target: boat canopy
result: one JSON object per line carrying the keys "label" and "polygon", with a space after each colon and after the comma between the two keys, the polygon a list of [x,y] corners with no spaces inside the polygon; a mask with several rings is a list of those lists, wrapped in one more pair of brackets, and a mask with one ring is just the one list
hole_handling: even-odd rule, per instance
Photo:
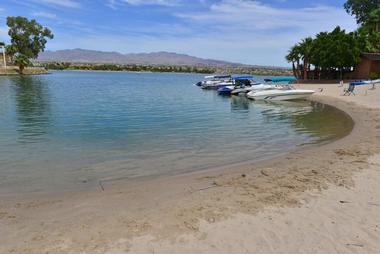
{"label": "boat canopy", "polygon": [[206,76],[203,78],[208,79],[220,79],[227,78],[231,78],[231,75],[214,75],[210,76]]}
{"label": "boat canopy", "polygon": [[361,81],[358,81],[352,82],[349,84],[354,85],[360,85],[375,84],[380,83],[380,79],[376,79],[378,80]]}
{"label": "boat canopy", "polygon": [[255,78],[255,76],[249,75],[244,75],[242,76],[232,76],[233,79],[238,80],[247,79],[251,79]]}
{"label": "boat canopy", "polygon": [[281,82],[289,82],[298,80],[294,77],[290,76],[288,77],[279,77],[264,79],[266,82],[272,82],[276,83]]}

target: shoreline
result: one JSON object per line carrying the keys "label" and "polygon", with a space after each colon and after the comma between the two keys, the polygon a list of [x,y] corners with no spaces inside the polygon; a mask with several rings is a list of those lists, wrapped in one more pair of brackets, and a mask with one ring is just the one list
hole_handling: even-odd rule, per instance
{"label": "shoreline", "polygon": [[[331,105],[349,114],[354,121],[354,127],[351,133],[347,136],[328,144],[296,151],[273,159],[219,171],[195,173],[150,181],[140,185],[111,188],[103,192],[72,194],[62,197],[13,203],[5,200],[0,201],[0,220],[5,226],[0,229],[0,234],[5,233],[6,245],[0,248],[0,253],[14,249],[16,253],[23,248],[30,248],[28,253],[38,250],[62,253],[69,251],[88,253],[103,253],[107,251],[118,251],[124,253],[135,248],[142,248],[154,239],[157,243],[157,249],[162,244],[169,248],[180,247],[185,245],[177,238],[182,235],[196,237],[195,242],[207,239],[201,231],[204,224],[216,226],[240,214],[253,217],[271,207],[300,207],[302,196],[307,192],[313,190],[320,192],[332,186],[354,187],[353,174],[369,167],[368,158],[380,152],[380,109],[371,109],[331,97],[317,95],[312,98],[319,102]],[[17,242],[21,235],[25,240],[21,244]],[[20,233],[16,229],[24,228]],[[172,245],[165,245],[172,240]]]}
{"label": "shoreline", "polygon": [[9,66],[6,68],[1,68],[0,71],[0,77],[15,76],[23,76],[41,75],[50,74],[50,72],[44,68],[38,67],[26,67],[23,74],[20,74],[18,71],[18,67],[14,66]]}

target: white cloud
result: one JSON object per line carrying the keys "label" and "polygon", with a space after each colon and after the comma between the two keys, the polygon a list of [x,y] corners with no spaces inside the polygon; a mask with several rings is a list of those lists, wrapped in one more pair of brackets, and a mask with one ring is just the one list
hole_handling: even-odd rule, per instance
{"label": "white cloud", "polygon": [[[152,5],[169,6],[175,6],[179,4],[180,4],[181,1],[179,0],[119,0],[119,2],[123,2],[128,4],[137,6],[142,5]],[[110,0],[109,2],[112,4],[116,4],[117,2],[117,0]]]}
{"label": "white cloud", "polygon": [[329,6],[316,6],[307,8],[293,9],[276,8],[258,1],[240,0],[222,0],[222,1],[211,5],[208,11],[193,13],[178,13],[176,16],[206,25],[211,25],[222,30],[224,28],[228,30],[255,31],[272,29],[288,29],[309,30],[316,31],[330,29],[336,25],[340,25],[345,28],[351,30],[355,29],[356,25],[353,19],[345,13],[343,9]]}
{"label": "white cloud", "polygon": [[[175,25],[157,22],[153,23],[145,23],[131,27],[118,27],[98,26],[99,30],[81,33],[81,36],[65,34],[61,36],[57,34],[56,39],[49,43],[50,49],[75,48],[79,47],[97,50],[119,51],[124,53],[137,52],[170,51],[182,53],[208,58],[219,59],[250,64],[273,65],[287,66],[284,56],[292,45],[307,36],[312,36],[321,31],[332,30],[337,24],[350,31],[356,29],[356,24],[353,18],[346,14],[343,9],[330,6],[321,6],[313,5],[308,8],[277,8],[259,1],[237,0],[222,0],[214,4],[207,3],[202,7],[203,11],[189,11],[185,8],[175,8],[179,12],[173,15],[179,18]],[[113,0],[108,2],[115,6],[124,5],[129,1],[136,5],[157,2],[149,0],[145,1],[137,0]],[[185,0],[179,0],[175,3],[183,4]],[[159,1],[161,5],[165,2]]]}
{"label": "white cloud", "polygon": [[56,14],[47,12],[39,11],[35,12],[32,12],[32,14],[33,16],[46,18],[54,20],[58,20],[58,16]]}
{"label": "white cloud", "polygon": [[81,6],[79,2],[80,1],[70,0],[40,0],[37,2],[42,3],[43,3],[59,7],[72,8],[79,8]]}

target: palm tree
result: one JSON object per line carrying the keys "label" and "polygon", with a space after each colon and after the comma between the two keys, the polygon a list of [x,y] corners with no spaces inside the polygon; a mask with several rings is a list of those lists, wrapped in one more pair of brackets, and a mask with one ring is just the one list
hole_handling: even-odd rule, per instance
{"label": "palm tree", "polygon": [[292,67],[294,76],[297,78],[301,77],[300,76],[299,70],[301,57],[301,49],[298,43],[291,48],[285,58],[288,62],[292,62]]}
{"label": "palm tree", "polygon": [[310,37],[306,37],[308,38],[303,39],[299,45],[302,57],[301,57],[303,61],[303,79],[307,79],[307,74],[310,69],[310,62],[312,51],[313,43],[313,39]]}

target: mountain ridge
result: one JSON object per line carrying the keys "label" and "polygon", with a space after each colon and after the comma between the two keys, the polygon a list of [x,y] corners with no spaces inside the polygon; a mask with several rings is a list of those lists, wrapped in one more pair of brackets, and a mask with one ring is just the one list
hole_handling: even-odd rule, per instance
{"label": "mountain ridge", "polygon": [[194,66],[199,65],[222,66],[246,66],[244,64],[212,59],[208,59],[192,56],[189,55],[163,51],[146,53],[132,53],[124,54],[114,51],[104,51],[90,50],[77,48],[75,49],[68,49],[62,50],[41,52],[36,61],[49,62],[66,62],[89,63],[101,63],[124,64],[140,64],[163,65],[192,65]]}

